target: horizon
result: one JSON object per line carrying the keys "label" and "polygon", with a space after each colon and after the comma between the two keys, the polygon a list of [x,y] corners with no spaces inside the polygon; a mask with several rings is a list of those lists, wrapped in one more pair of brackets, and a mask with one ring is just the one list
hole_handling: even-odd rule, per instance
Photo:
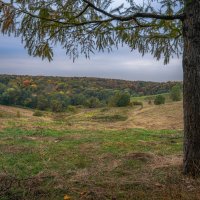
{"label": "horizon", "polygon": [[182,82],[182,80],[179,81],[179,80],[162,81],[150,81],[146,80],[148,81],[144,80],[129,80],[125,79],[113,78],[95,77],[79,76],[61,76],[51,75],[53,76],[49,75],[36,75],[20,74],[0,74],[0,76],[20,76],[24,77],[22,76],[27,77],[25,76],[30,77],[46,77],[61,78],[81,78],[96,79],[103,79],[123,81],[138,82],[149,82],[160,83],[175,82]]}
{"label": "horizon", "polygon": [[[183,81],[183,76],[181,60],[180,58],[175,57],[170,60],[169,64],[165,65],[163,63],[163,58],[158,61],[150,54],[145,54],[143,57],[137,50],[131,51],[130,47],[120,45],[118,49],[114,48],[111,53],[101,52],[95,51],[95,55],[91,54],[90,59],[86,59],[82,54],[74,62],[65,54],[65,50],[58,46],[53,47],[55,51],[53,61],[49,63],[47,60],[42,60],[41,58],[29,56],[27,52],[24,48],[20,38],[14,37],[12,34],[10,37],[1,33],[0,38],[0,74],[16,74],[21,75],[25,74],[30,75],[56,76],[73,77],[73,76],[80,77],[96,77],[116,79],[127,80],[131,80],[152,81],[156,82],[179,81]],[[117,0],[112,3],[113,6],[118,6],[124,1]],[[139,5],[142,0],[136,0]]]}
{"label": "horizon", "polygon": [[1,42],[0,51],[0,74],[34,75],[53,76],[58,76],[71,77],[75,76],[80,77],[96,77],[129,80],[154,81],[155,82],[178,81],[182,81],[182,76],[183,76],[181,64],[181,60],[177,58],[171,59],[169,65],[164,65],[162,60],[158,61],[151,55],[147,54],[143,56],[136,51],[132,52],[130,50],[128,47],[122,47],[117,50],[115,48],[110,54],[97,52],[88,59],[81,56],[74,62],[67,57],[64,52],[61,48],[55,48],[56,52],[53,61],[49,63],[48,61],[33,57],[29,56],[27,52],[23,47],[21,43],[19,38],[16,38],[5,36],[0,35],[0,44]]}

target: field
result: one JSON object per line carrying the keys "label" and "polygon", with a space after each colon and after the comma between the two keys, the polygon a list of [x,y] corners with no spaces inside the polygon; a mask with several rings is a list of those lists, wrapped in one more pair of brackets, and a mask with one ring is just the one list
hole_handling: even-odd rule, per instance
{"label": "field", "polygon": [[154,199],[159,200],[184,199],[191,200],[200,199],[200,191],[199,180],[183,176],[181,171],[182,157],[182,141],[183,135],[182,131],[183,127],[182,116],[182,102],[168,102],[164,105],[158,106],[148,104],[143,97],[144,105],[143,109],[139,106],[120,108],[77,109],[72,112],[60,113],[43,112],[43,116],[39,117],[33,115],[34,110],[4,106],[0,106],[0,200],[6,200],[31,199],[58,200],[62,199],[81,200],[101,200],[108,199],[117,200]]}

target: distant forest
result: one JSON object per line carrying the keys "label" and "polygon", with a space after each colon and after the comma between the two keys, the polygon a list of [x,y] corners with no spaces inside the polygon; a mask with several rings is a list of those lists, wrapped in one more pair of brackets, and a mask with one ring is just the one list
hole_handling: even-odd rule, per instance
{"label": "distant forest", "polygon": [[32,108],[42,110],[50,110],[56,112],[64,111],[71,106],[81,106],[93,108],[93,107],[114,106],[126,106],[130,101],[131,96],[153,95],[157,94],[168,93],[173,86],[177,84],[177,82],[162,82],[160,83],[156,82],[134,81],[129,81],[113,79],[77,77],[62,77],[40,76],[29,76],[7,75],[0,75],[0,104],[7,105],[14,105]]}

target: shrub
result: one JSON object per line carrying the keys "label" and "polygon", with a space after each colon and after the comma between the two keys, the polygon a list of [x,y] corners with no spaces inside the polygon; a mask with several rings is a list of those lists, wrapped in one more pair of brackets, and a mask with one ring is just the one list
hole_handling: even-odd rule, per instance
{"label": "shrub", "polygon": [[86,102],[86,97],[82,94],[78,94],[74,95],[71,99],[71,104],[74,105],[84,105]]}
{"label": "shrub", "polygon": [[0,94],[2,94],[6,89],[6,85],[5,85],[2,83],[0,83]]}
{"label": "shrub", "polygon": [[37,110],[33,113],[33,116],[38,116],[39,117],[43,116],[43,113],[41,111]]}
{"label": "shrub", "polygon": [[26,98],[23,103],[24,106],[26,107],[35,108],[37,105],[37,97],[33,96],[29,97],[31,98]]}
{"label": "shrub", "polygon": [[92,97],[88,99],[86,103],[86,105],[90,108],[96,108],[101,107],[101,104],[98,98],[94,97]]}
{"label": "shrub", "polygon": [[181,99],[181,89],[180,85],[176,84],[178,85],[173,86],[170,92],[170,97],[172,100],[173,101],[180,101]]}
{"label": "shrub", "polygon": [[159,95],[155,97],[154,104],[157,105],[164,104],[165,102],[165,97],[163,95]]}
{"label": "shrub", "polygon": [[117,106],[120,107],[128,106],[130,102],[130,94],[126,93],[122,93],[124,94],[120,94],[119,98],[117,102]]}
{"label": "shrub", "polygon": [[41,95],[37,97],[37,108],[41,110],[46,110],[49,106],[49,102],[47,98],[43,95]]}
{"label": "shrub", "polygon": [[50,103],[50,107],[52,112],[62,112],[64,110],[64,106],[63,106],[62,102],[60,102],[57,100],[51,100]]}
{"label": "shrub", "polygon": [[110,98],[109,103],[110,106],[124,107],[129,105],[130,103],[130,94],[126,92],[117,92],[114,96]]}
{"label": "shrub", "polygon": [[18,88],[9,88],[7,89],[2,93],[1,98],[1,102],[6,105],[16,105],[19,99],[20,99],[21,93],[20,89]]}
{"label": "shrub", "polygon": [[49,106],[51,110],[51,111],[56,112],[62,112],[66,110],[64,109],[66,109],[69,104],[70,106],[70,101],[69,97],[64,94],[64,93],[60,91],[61,92],[57,92],[50,94],[49,99]]}
{"label": "shrub", "polygon": [[69,105],[67,109],[68,111],[72,112],[76,112],[77,110],[75,106]]}

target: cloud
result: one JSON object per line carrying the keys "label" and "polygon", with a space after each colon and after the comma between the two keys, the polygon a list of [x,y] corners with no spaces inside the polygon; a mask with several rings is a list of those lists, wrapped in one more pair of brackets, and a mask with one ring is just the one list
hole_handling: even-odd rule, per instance
{"label": "cloud", "polygon": [[143,57],[136,51],[131,52],[129,48],[125,47],[119,48],[119,50],[114,50],[111,54],[105,53],[96,53],[95,55],[91,55],[91,59],[89,61],[82,56],[74,62],[67,57],[64,50],[56,48],[56,53],[53,62],[43,61],[39,58],[35,58],[28,56],[27,51],[23,47],[19,38],[15,38],[4,36],[0,36],[0,74],[18,74],[41,75],[71,76],[103,77],[108,78],[114,78],[130,80],[164,81],[173,80],[182,80],[182,75],[181,60],[176,58],[171,60],[171,61],[168,65],[164,66],[162,61],[156,61],[152,56],[148,54]]}

